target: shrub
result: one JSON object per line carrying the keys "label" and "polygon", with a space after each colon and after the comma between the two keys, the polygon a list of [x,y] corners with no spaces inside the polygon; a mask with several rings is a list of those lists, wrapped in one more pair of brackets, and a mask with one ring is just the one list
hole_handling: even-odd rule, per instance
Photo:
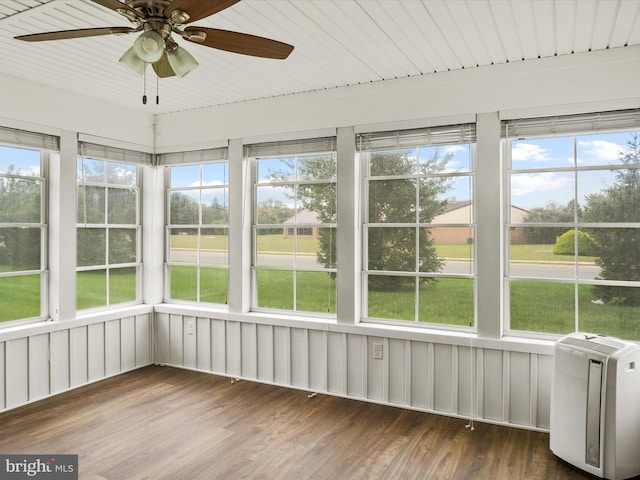
{"label": "shrub", "polygon": [[[552,250],[553,254],[560,255],[575,255],[575,245],[574,238],[575,230],[570,230],[559,236]],[[594,239],[588,234],[579,230],[578,231],[578,255],[593,256],[596,254],[596,247]]]}

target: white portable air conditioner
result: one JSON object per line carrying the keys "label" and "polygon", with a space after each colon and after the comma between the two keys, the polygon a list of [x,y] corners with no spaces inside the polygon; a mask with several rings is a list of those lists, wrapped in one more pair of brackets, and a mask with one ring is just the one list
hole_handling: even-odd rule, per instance
{"label": "white portable air conditioner", "polygon": [[558,457],[594,475],[614,480],[629,478],[640,474],[640,345],[613,338],[576,332],[562,338],[555,345],[554,367],[551,391],[550,418],[550,449]]}

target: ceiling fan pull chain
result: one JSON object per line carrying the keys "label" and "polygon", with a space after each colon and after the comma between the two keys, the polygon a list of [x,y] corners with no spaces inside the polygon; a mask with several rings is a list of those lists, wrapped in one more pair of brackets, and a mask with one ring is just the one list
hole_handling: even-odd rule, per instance
{"label": "ceiling fan pull chain", "polygon": [[142,103],[146,105],[147,101],[146,90],[146,64],[145,67],[143,75],[143,92]]}
{"label": "ceiling fan pull chain", "polygon": [[159,103],[159,77],[156,76],[156,105],[160,104]]}

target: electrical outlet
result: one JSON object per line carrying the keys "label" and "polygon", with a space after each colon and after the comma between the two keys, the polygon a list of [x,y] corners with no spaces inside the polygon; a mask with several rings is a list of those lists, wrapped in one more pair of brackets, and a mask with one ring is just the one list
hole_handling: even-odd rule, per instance
{"label": "electrical outlet", "polygon": [[187,323],[187,329],[186,327],[187,332],[186,333],[190,335],[192,335],[194,334],[195,326],[194,320],[189,320]]}
{"label": "electrical outlet", "polygon": [[373,343],[373,359],[382,359],[383,357],[383,344],[381,343]]}

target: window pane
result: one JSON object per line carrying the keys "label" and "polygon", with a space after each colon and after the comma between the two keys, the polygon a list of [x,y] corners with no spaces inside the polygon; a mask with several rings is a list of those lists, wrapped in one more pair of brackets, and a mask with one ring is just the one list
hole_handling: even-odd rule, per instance
{"label": "window pane", "polygon": [[201,174],[200,165],[190,165],[186,166],[181,166],[171,167],[170,172],[171,179],[170,184],[170,188],[183,187],[193,187],[201,185]]}
{"label": "window pane", "polygon": [[435,280],[422,278],[420,282],[419,297],[419,321],[424,322],[472,327],[474,319],[474,281],[470,279],[439,278]]}
{"label": "window pane", "polygon": [[[469,224],[473,222],[473,207],[470,200],[461,201],[450,199],[443,202],[435,202],[430,212],[427,207],[424,216],[421,212],[421,223],[444,224]],[[436,215],[432,215],[436,212],[441,212]]]}
{"label": "window pane", "polygon": [[578,177],[579,187],[579,199],[581,203],[580,216],[581,221],[596,223],[613,222],[640,222],[640,169],[618,169],[613,171],[607,170],[580,172]]}
{"label": "window pane", "polygon": [[368,228],[368,270],[402,271],[415,272],[417,267],[416,260],[416,229],[412,227],[400,227],[396,228]]}
{"label": "window pane", "polygon": [[423,223],[469,223],[473,222],[473,210],[471,202],[472,195],[471,182],[471,176],[465,176],[461,177],[437,177],[430,185],[426,185],[423,181],[423,187],[431,188],[426,192],[422,191],[421,203],[421,217],[420,221]]}
{"label": "window pane", "polygon": [[294,159],[284,158],[277,158],[275,159],[260,159],[257,163],[257,175],[258,183],[271,182],[274,178],[280,181],[295,180],[296,177],[295,164]]}
{"label": "window pane", "polygon": [[183,224],[184,225],[199,225],[199,190],[186,190],[184,191],[172,191],[170,194],[170,224],[175,225]]}
{"label": "window pane", "polygon": [[137,209],[137,191],[132,189],[114,188],[108,188],[108,223],[113,224],[128,224],[135,225],[136,223]]}
{"label": "window pane", "polygon": [[111,184],[115,184],[133,186],[137,185],[136,172],[136,166],[132,164],[127,164],[111,162],[107,162],[106,167],[107,183]]}
{"label": "window pane", "polygon": [[440,272],[450,274],[473,274],[473,227],[461,227],[441,226],[443,227],[425,228],[420,228],[420,259],[419,272]]}
{"label": "window pane", "polygon": [[41,275],[26,275],[24,276],[0,277],[0,322],[21,319],[40,317],[41,313],[40,309]]}
{"label": "window pane", "polygon": [[415,321],[415,313],[416,277],[411,277],[368,275],[368,317],[375,318],[395,319],[400,320]]}
{"label": "window pane", "polygon": [[105,162],[101,160],[85,159],[78,159],[78,179],[79,183],[105,183],[106,179],[105,172]]}
{"label": "window pane", "polygon": [[227,304],[228,288],[228,270],[221,268],[200,268],[200,302],[223,304]]}
{"label": "window pane", "polygon": [[579,290],[579,309],[581,330],[631,340],[640,340],[640,288],[634,287],[602,286],[580,285]]}
{"label": "window pane", "polygon": [[291,235],[290,229],[266,228],[256,229],[256,266],[263,266],[293,267],[294,257],[294,239]]}
{"label": "window pane", "polygon": [[39,151],[5,146],[0,146],[0,173],[22,175],[37,176],[41,175],[40,159],[41,155]]}
{"label": "window pane", "polygon": [[322,272],[312,272],[298,271],[296,274],[296,310],[301,311],[327,313],[336,313],[336,284],[330,273]]}
{"label": "window pane", "polygon": [[0,178],[0,222],[15,223],[41,223],[41,182],[38,180],[31,180],[11,178]]}
{"label": "window pane", "polygon": [[109,274],[109,290],[110,304],[115,304],[135,301],[137,297],[136,273],[137,271],[136,267],[130,267],[126,268],[120,268],[110,269]]}
{"label": "window pane", "polygon": [[471,149],[469,144],[459,144],[457,145],[431,146],[420,147],[419,152],[419,161],[423,170],[421,173],[429,173],[430,170],[424,170],[425,166],[444,164],[445,171],[452,172],[471,172]]}
{"label": "window pane", "polygon": [[228,189],[224,188],[217,189],[210,189],[202,190],[201,200],[202,204],[202,224],[224,224],[228,223]]}
{"label": "window pane", "polygon": [[0,271],[16,271],[37,270],[41,269],[41,228],[0,228]]}
{"label": "window pane", "polygon": [[575,331],[575,286],[571,284],[536,282],[510,282],[510,327],[514,330],[522,330],[556,334],[566,334]]}
{"label": "window pane", "polygon": [[638,164],[640,160],[629,150],[629,132],[615,133],[586,135],[578,136],[576,142],[577,165],[583,167],[587,166],[610,165],[620,165],[625,157],[631,165]]}
{"label": "window pane", "polygon": [[337,171],[336,158],[332,153],[327,155],[319,155],[299,157],[296,159],[297,169],[297,179],[302,182],[306,180],[316,181],[323,180],[335,180]]}
{"label": "window pane", "polygon": [[392,179],[390,180],[378,180],[369,182],[369,223],[414,223],[416,220],[416,179]]}
{"label": "window pane", "polygon": [[[311,229],[310,236],[301,235],[300,229],[298,229],[298,251],[299,257],[311,256],[315,263],[309,263],[309,265],[322,268],[336,268],[337,264],[336,243],[336,228],[331,227],[315,228]],[[313,237],[317,232],[317,238]],[[300,258],[297,264],[301,264]],[[302,233],[305,233],[305,228]]]}
{"label": "window pane", "polygon": [[370,176],[387,176],[412,175],[417,173],[417,148],[375,152],[369,153],[370,171]]}
{"label": "window pane", "polygon": [[85,186],[79,185],[77,190],[78,214],[78,223],[89,224],[105,224],[105,214],[106,190],[104,187],[90,186]]}
{"label": "window pane", "polygon": [[[540,209],[549,208],[558,210],[564,208],[572,212],[575,189],[575,172],[542,172],[538,173],[517,173],[511,175],[511,206],[535,213]],[[545,221],[544,219],[537,219],[534,221]],[[551,218],[547,221],[558,221]]]}
{"label": "window pane", "polygon": [[170,298],[178,300],[197,301],[197,267],[171,266],[170,269]]}
{"label": "window pane", "polygon": [[517,238],[518,242],[528,239],[534,239],[538,241],[544,241],[548,240],[554,243],[512,243],[510,247],[509,274],[516,277],[541,278],[574,279],[576,274],[575,257],[572,249],[565,254],[554,254],[555,236],[555,232],[567,232],[567,228],[532,227],[519,229],[511,232],[512,241]]}
{"label": "window pane", "polygon": [[207,186],[228,185],[229,181],[228,162],[217,162],[219,163],[202,164],[202,185]]}
{"label": "window pane", "polygon": [[640,281],[640,229],[632,228],[590,228],[585,231],[582,243],[585,250],[593,256],[584,260],[591,260],[590,268],[584,264],[579,265],[579,269],[587,278],[595,278],[596,274],[600,278],[606,280]]}
{"label": "window pane", "polygon": [[169,261],[171,262],[186,263],[197,263],[198,245],[198,229],[181,228],[183,229],[170,229],[170,242]]}
{"label": "window pane", "polygon": [[107,302],[106,297],[106,270],[96,270],[94,271],[83,271],[77,272],[76,299],[76,304],[78,310],[105,306]]}
{"label": "window pane", "polygon": [[574,167],[574,140],[571,135],[570,137],[562,137],[516,140],[512,141],[511,146],[511,158],[513,170],[529,169],[544,169]]}
{"label": "window pane", "polygon": [[106,229],[98,228],[79,228],[77,230],[77,256],[78,266],[106,265]]}
{"label": "window pane", "polygon": [[200,235],[200,265],[228,265],[228,230],[223,228],[216,229],[214,228],[208,229],[202,228]]}
{"label": "window pane", "polygon": [[294,306],[293,281],[293,271],[263,270],[256,270],[257,282],[257,302],[257,306],[261,308],[269,308],[276,309],[293,310]]}
{"label": "window pane", "polygon": [[134,263],[137,259],[137,244],[136,239],[137,231],[134,229],[109,229],[109,263],[110,265],[122,263]]}
{"label": "window pane", "polygon": [[293,217],[295,211],[292,207],[292,191],[288,188],[280,186],[261,185],[256,188],[256,203],[257,207],[256,212],[256,223],[261,224],[280,224],[285,223]]}
{"label": "window pane", "polygon": [[298,185],[297,198],[297,205],[303,207],[296,212],[296,223],[336,223],[336,210],[337,206],[336,197],[336,185],[333,183],[316,183],[314,184],[302,184]]}

